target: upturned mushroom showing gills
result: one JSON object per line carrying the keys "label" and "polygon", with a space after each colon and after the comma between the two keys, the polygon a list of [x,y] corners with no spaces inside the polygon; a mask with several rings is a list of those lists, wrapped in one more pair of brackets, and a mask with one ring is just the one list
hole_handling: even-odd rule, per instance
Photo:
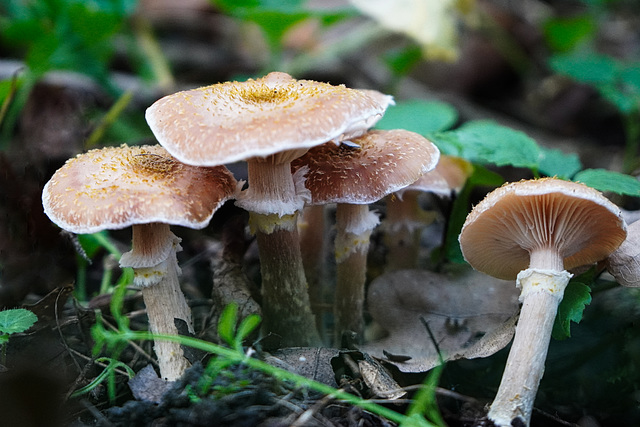
{"label": "upturned mushroom showing gills", "polygon": [[520,300],[522,307],[513,342],[498,391],[487,416],[498,426],[529,425],[533,404],[543,372],[554,319],[565,289],[572,275],[566,270],[603,260],[622,243],[626,235],[626,227],[619,208],[597,191],[582,184],[551,178],[544,178],[506,184],[490,193],[472,210],[463,226],[459,239],[464,259],[477,270],[501,279],[515,280],[521,291]]}
{"label": "upturned mushroom showing gills", "polygon": [[339,142],[360,135],[377,122],[393,101],[391,97],[372,90],[358,90],[307,80],[297,80],[285,73],[273,72],[262,78],[243,82],[228,82],[176,93],[157,100],[147,111],[145,118],[160,143],[179,160],[192,165],[213,166],[246,159],[248,166],[248,188],[237,197],[236,204],[250,212],[250,225],[256,236],[259,251],[262,282],[263,330],[281,338],[280,346],[304,346],[320,344],[310,306],[296,226],[297,214],[309,197],[302,180],[295,180],[291,172],[291,161],[302,155],[311,147],[330,141]]}
{"label": "upturned mushroom showing gills", "polygon": [[[170,231],[169,224],[198,229],[206,227],[217,208],[236,193],[237,183],[226,167],[204,168],[185,165],[174,159],[161,146],[146,146],[134,147],[122,146],[92,150],[69,160],[52,177],[44,188],[42,198],[45,213],[58,226],[70,232],[82,234],[108,229],[120,229],[133,226],[132,250],[121,257],[120,266],[134,269],[134,285],[140,286],[147,311],[150,331],[155,334],[179,334],[173,319],[182,319],[193,333],[191,313],[178,282],[179,269],[175,253],[180,250],[180,239]],[[154,346],[162,378],[171,381],[178,379],[189,365],[179,344],[156,339]]]}
{"label": "upturned mushroom showing gills", "polygon": [[371,232],[379,222],[378,216],[369,210],[368,205],[413,182],[420,176],[436,166],[440,153],[436,146],[420,135],[406,130],[374,130],[352,140],[353,146],[328,143],[311,149],[292,164],[294,171],[306,174],[305,185],[311,193],[310,205],[337,203],[336,216],[335,256],[337,265],[337,278],[334,307],[335,321],[334,339],[338,344],[343,331],[352,331],[362,335],[364,325],[363,312],[366,271],[366,262]]}

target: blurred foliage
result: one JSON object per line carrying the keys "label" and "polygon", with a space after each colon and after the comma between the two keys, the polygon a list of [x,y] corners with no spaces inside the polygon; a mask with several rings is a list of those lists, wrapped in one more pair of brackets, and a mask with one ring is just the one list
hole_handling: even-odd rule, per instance
{"label": "blurred foliage", "polygon": [[295,25],[305,20],[314,19],[321,23],[321,27],[327,27],[346,18],[354,16],[355,12],[352,8],[339,8],[335,9],[329,8],[311,9],[306,6],[306,0],[208,0],[214,5],[227,14],[243,22],[252,22],[260,28],[266,40],[270,50],[270,61],[267,66],[267,70],[279,69],[282,64],[283,39],[286,33]]}
{"label": "blurred foliage", "polygon": [[586,8],[582,13],[568,17],[555,17],[548,20],[543,27],[547,44],[553,50],[548,59],[548,64],[552,71],[569,78],[578,83],[590,86],[604,99],[617,109],[625,121],[626,145],[622,168],[623,172],[629,173],[639,167],[638,152],[640,148],[640,59],[637,55],[627,58],[617,58],[609,54],[601,53],[598,49],[598,37],[608,23],[607,19],[611,13],[609,8],[623,2],[596,0],[584,1]]}
{"label": "blurred foliage", "polygon": [[[149,60],[136,44],[132,17],[137,6],[137,0],[49,0],[37,1],[7,0],[0,4],[0,41],[5,48],[24,61],[24,66],[13,79],[0,82],[0,95],[7,103],[0,120],[2,127],[2,139],[5,146],[10,138],[18,118],[34,85],[47,73],[53,71],[63,71],[79,73],[90,78],[114,98],[121,96],[121,90],[114,83],[112,77],[112,61],[120,48],[128,54],[137,74],[142,77],[154,77],[147,72]],[[17,88],[14,96],[9,96],[12,85]],[[130,130],[136,128],[126,126]]]}

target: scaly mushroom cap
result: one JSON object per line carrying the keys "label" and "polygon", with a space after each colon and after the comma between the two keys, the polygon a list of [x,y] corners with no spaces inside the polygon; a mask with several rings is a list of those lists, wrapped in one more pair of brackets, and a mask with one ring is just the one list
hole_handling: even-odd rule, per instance
{"label": "scaly mushroom cap", "polygon": [[106,229],[121,229],[132,225],[158,222],[195,228],[206,227],[216,209],[235,194],[237,184],[231,173],[223,166],[208,168],[185,165],[170,156],[166,150],[159,146],[146,146],[134,147],[122,146],[95,149],[68,160],[63,167],[56,171],[44,188],[42,198],[44,210],[51,220],[63,229],[76,233],[91,233]]}
{"label": "scaly mushroom cap", "polygon": [[459,239],[464,258],[477,270],[501,279],[514,280],[519,272],[528,268],[531,251],[543,248],[555,249],[563,259],[565,270],[593,263],[605,258],[621,244],[626,235],[626,227],[618,207],[596,190],[579,183],[564,181],[553,177],[509,183],[489,193],[469,214],[463,226]]}
{"label": "scaly mushroom cap", "polygon": [[306,149],[331,140],[338,142],[363,133],[380,119],[388,106],[393,103],[392,97],[372,90],[358,90],[307,80],[295,80],[286,73],[274,72],[262,78],[243,82],[226,82],[173,94],[156,101],[146,112],[147,122],[160,143],[176,158],[188,164],[213,166],[256,157],[264,157],[284,151]]}
{"label": "scaly mushroom cap", "polygon": [[292,169],[296,171],[304,167],[310,168],[306,174],[305,187],[310,190],[312,197],[311,204],[341,203],[358,204],[367,204],[372,203],[404,187],[435,167],[440,155],[438,148],[427,139],[416,133],[404,130],[373,130],[352,141],[357,147],[328,143],[312,148],[304,155],[292,163]]}
{"label": "scaly mushroom cap", "polygon": [[623,243],[607,258],[606,265],[607,270],[612,274],[621,285],[628,287],[640,287],[640,221],[636,221],[628,225],[628,232],[627,237]]}

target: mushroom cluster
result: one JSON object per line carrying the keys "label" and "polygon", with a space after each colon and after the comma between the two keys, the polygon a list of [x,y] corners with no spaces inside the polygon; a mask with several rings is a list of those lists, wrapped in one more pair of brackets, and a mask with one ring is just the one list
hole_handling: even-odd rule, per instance
{"label": "mushroom cluster", "polygon": [[310,305],[297,228],[298,213],[310,197],[302,176],[291,174],[291,162],[306,153],[309,148],[329,142],[338,143],[360,136],[377,122],[394,99],[390,96],[371,90],[359,90],[307,80],[297,80],[283,72],[273,72],[262,78],[240,82],[228,82],[176,93],[156,101],[146,112],[147,121],[159,142],[177,159],[190,165],[213,166],[243,160],[248,164],[248,188],[238,195],[236,204],[250,213],[250,227],[256,236],[259,252],[261,273],[263,324],[265,332],[281,337],[281,346],[305,346],[321,344]]}
{"label": "mushroom cluster", "polygon": [[497,395],[487,415],[497,426],[529,425],[534,401],[543,372],[553,324],[559,304],[572,274],[567,270],[603,260],[624,241],[627,229],[619,208],[597,191],[582,184],[551,178],[543,178],[506,184],[490,193],[474,207],[463,225],[459,239],[464,257],[471,266],[480,271],[500,279],[515,280],[521,291],[520,300],[522,307],[513,342]]}
{"label": "mushroom cluster", "polygon": [[422,136],[406,130],[374,130],[351,140],[352,144],[335,145],[331,143],[312,148],[303,156],[293,162],[293,171],[306,174],[305,185],[311,194],[310,205],[322,205],[336,203],[336,224],[335,251],[337,283],[334,299],[334,343],[340,343],[343,332],[355,332],[361,339],[364,328],[363,308],[364,304],[367,260],[370,234],[379,222],[378,216],[369,210],[368,205],[412,183],[422,175],[436,167],[440,153],[436,146]]}

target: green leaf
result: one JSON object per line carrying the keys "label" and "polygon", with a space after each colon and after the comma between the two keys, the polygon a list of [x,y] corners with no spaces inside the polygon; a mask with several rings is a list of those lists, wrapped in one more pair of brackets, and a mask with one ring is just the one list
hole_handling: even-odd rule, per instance
{"label": "green leaf", "polygon": [[599,86],[598,90],[600,94],[623,114],[630,114],[637,110],[639,105],[640,99],[639,95],[630,94],[623,91],[616,85],[607,84]]}
{"label": "green leaf", "polygon": [[376,124],[376,128],[381,129],[404,129],[425,135],[435,132],[443,131],[451,127],[457,121],[458,117],[457,111],[450,105],[442,102],[434,101],[416,100],[400,101],[394,106],[389,107],[382,119]]}
{"label": "green leaf", "polygon": [[403,76],[409,73],[410,70],[421,61],[423,60],[423,53],[422,49],[418,44],[413,43],[408,46],[398,49],[391,49],[382,55],[382,57],[387,65],[396,77]]}
{"label": "green leaf", "polygon": [[230,347],[235,348],[235,333],[237,321],[238,308],[238,304],[228,304],[224,309],[220,316],[218,323],[218,334],[221,339],[227,343]]}
{"label": "green leaf", "polygon": [[431,134],[429,136],[440,149],[445,154],[461,157],[475,163],[486,164],[494,164],[498,166],[506,166],[523,167],[533,169],[537,168],[540,155],[540,149],[536,142],[524,133],[489,121],[480,120],[468,122],[459,128],[451,131]]}
{"label": "green leaf", "polygon": [[572,181],[580,182],[591,187],[604,192],[611,192],[623,195],[636,196],[640,196],[640,181],[632,176],[604,169],[585,169],[574,176]]}
{"label": "green leaf", "polygon": [[23,332],[30,328],[38,319],[34,313],[26,309],[10,309],[6,310],[0,311],[0,332],[6,334],[11,334]]}
{"label": "green leaf", "polygon": [[574,153],[566,154],[557,149],[551,149],[540,147],[540,155],[538,168],[540,173],[547,176],[556,177],[563,179],[569,179],[583,168],[578,156]]}
{"label": "green leaf", "polygon": [[260,316],[256,315],[257,314],[252,314],[243,319],[238,326],[236,334],[236,340],[240,343],[260,324],[261,320]]}
{"label": "green leaf", "polygon": [[306,0],[243,0],[239,1],[231,0],[209,0],[227,13],[240,19],[253,22],[261,27],[272,49],[279,49],[279,42],[286,31],[293,25],[305,19],[312,17],[318,18],[325,24],[332,23],[351,14],[350,9],[343,8],[311,9],[305,6]]}
{"label": "green leaf", "polygon": [[580,16],[575,16],[567,18],[553,18],[547,21],[544,25],[544,34],[548,45],[554,50],[564,52],[571,50],[580,42],[593,35],[596,29],[596,24],[592,15],[584,15]]}
{"label": "green leaf", "polygon": [[583,52],[574,52],[552,56],[548,63],[555,72],[570,77],[578,82],[588,84],[595,86],[599,84],[614,84],[616,79],[618,70],[618,64],[613,58],[590,51]]}
{"label": "green leaf", "polygon": [[620,72],[620,79],[624,85],[637,94],[640,94],[640,63],[636,62],[626,65]]}
{"label": "green leaf", "polygon": [[585,284],[575,281],[571,281],[565,290],[563,298],[558,308],[558,312],[553,326],[552,337],[557,340],[562,340],[570,337],[570,326],[571,322],[579,323],[581,321],[584,309],[591,301],[591,289]]}

